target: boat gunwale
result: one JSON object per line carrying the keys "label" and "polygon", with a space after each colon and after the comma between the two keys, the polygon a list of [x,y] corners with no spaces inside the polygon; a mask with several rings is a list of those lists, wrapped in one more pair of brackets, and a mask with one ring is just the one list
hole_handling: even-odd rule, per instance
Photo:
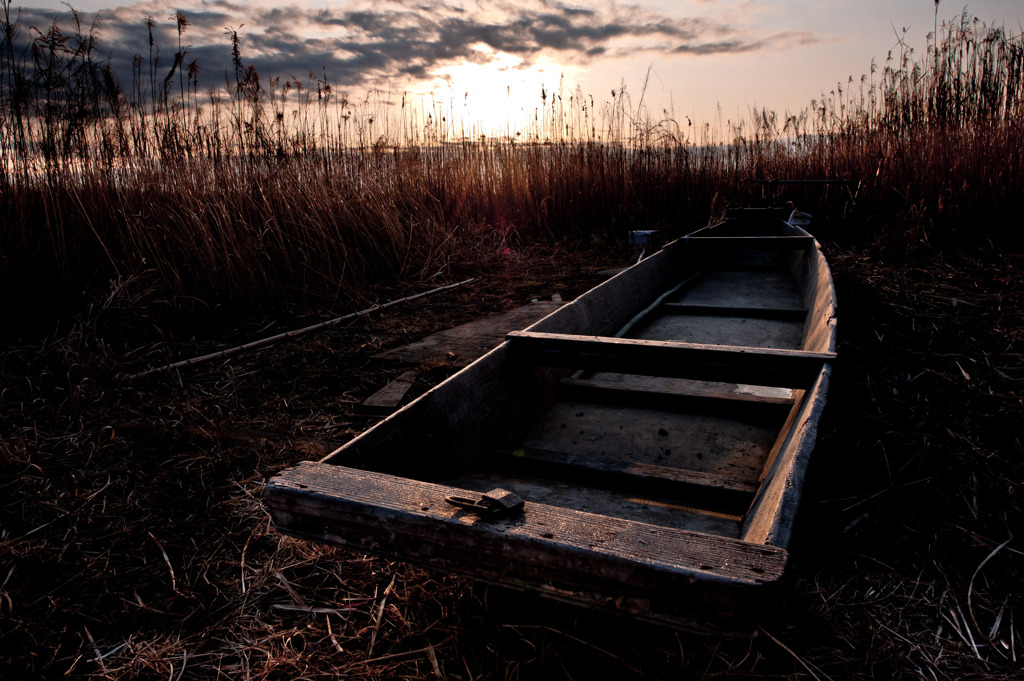
{"label": "boat gunwale", "polygon": [[459,488],[376,472],[317,462],[304,462],[269,480],[267,490],[272,513],[292,536],[401,560],[508,587],[537,591],[546,596],[561,595],[561,600],[609,610],[683,629],[729,635],[749,634],[751,612],[763,609],[770,593],[779,587],[789,558],[786,549],[696,531],[672,528],[529,501],[519,516],[487,521],[445,503],[445,497],[465,492]]}

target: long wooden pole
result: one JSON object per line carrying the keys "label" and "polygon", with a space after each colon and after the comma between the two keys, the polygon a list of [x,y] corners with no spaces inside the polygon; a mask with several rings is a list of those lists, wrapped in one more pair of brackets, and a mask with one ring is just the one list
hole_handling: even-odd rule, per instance
{"label": "long wooden pole", "polygon": [[133,380],[154,374],[197,365],[205,362],[264,347],[284,340],[296,338],[337,324],[341,322],[355,318],[405,302],[452,289],[473,282],[475,277],[440,287],[423,292],[377,305],[309,326],[289,331],[212,353],[172,363],[127,376],[127,380]]}

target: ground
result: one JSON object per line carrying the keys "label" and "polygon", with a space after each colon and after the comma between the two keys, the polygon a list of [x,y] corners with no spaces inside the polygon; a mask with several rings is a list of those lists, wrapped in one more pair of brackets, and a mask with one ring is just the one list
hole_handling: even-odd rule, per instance
{"label": "ground", "polygon": [[[825,243],[839,296],[841,344],[833,383],[792,546],[792,559],[782,593],[753,640],[726,641],[679,633],[563,606],[398,563],[292,539],[273,531],[263,497],[264,481],[286,466],[323,455],[373,423],[355,405],[408,367],[373,359],[372,354],[453,325],[559,293],[567,301],[602,280],[598,270],[631,263],[636,252],[593,244],[504,251],[476,271],[473,283],[263,349],[134,380],[131,373],[319,321],[352,310],[337,302],[237,311],[207,329],[175,326],[174,302],[156,300],[143,281],[111,284],[48,337],[24,338],[1,349],[0,678],[289,678],[304,677],[499,679],[566,678],[1024,678],[1024,645],[1016,619],[1022,611],[1021,489],[1024,484],[1022,333],[1022,258],[1004,253]],[[365,291],[365,300],[384,302],[445,282],[435,282]],[[448,375],[447,366],[421,366],[421,389]]]}

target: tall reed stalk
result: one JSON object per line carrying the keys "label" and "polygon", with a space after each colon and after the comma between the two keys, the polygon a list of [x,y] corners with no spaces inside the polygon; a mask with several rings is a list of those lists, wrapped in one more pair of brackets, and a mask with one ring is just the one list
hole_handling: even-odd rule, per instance
{"label": "tall reed stalk", "polygon": [[543,90],[532,118],[498,136],[463,127],[456,104],[433,102],[414,108],[411,98],[374,91],[358,102],[334,91],[326,72],[303,79],[266,79],[243,60],[239,32],[228,30],[234,67],[225,90],[200,88],[199,64],[186,62],[185,15],[175,14],[179,40],[172,64],[163,66],[149,19],[150,51],[134,58],[131,87],[122,88],[111,64],[97,56],[98,27],[72,12],[70,25],[24,31],[8,0],[0,0],[0,304],[9,309],[65,298],[95,281],[147,271],[171,294],[240,301],[287,291],[350,293],[379,280],[442,277],[453,267],[475,262],[507,241],[619,237],[627,229],[654,228],[677,234],[700,225],[727,204],[756,200],[755,179],[848,178],[854,186],[815,198],[834,225],[830,236],[942,245],[952,238],[1021,243],[1010,218],[1024,209],[1024,181],[1019,150],[1024,147],[1024,51],[1021,36],[962,17],[939,27],[922,57],[902,43],[881,69],[837,85],[796,115],[753,110],[748,120],[717,126],[681,125],[670,117],[655,118],[622,86],[604,103],[578,90]]}

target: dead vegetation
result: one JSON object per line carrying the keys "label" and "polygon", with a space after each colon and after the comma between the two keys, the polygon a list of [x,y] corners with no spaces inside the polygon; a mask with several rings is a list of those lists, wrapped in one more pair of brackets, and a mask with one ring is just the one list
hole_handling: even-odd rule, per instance
{"label": "dead vegetation", "polygon": [[[97,52],[102,31],[71,11],[44,31],[22,27],[8,0],[0,0],[0,312],[36,322],[35,336],[66,316],[83,292],[113,279],[145,276],[164,298],[194,299],[185,316],[205,320],[218,305],[247,310],[269,300],[310,305],[312,298],[361,302],[367,288],[398,282],[452,280],[505,246],[624,237],[628,229],[659,229],[663,235],[683,235],[730,204],[745,204],[759,197],[756,179],[843,178],[851,183],[828,191],[792,188],[786,196],[804,206],[811,197],[843,232],[869,242],[888,227],[889,236],[933,245],[991,240],[1019,246],[1022,235],[1008,223],[1024,209],[1024,127],[1024,44],[1020,35],[961,16],[943,24],[924,55],[915,55],[904,42],[860,79],[838,83],[797,114],[752,111],[748,119],[687,126],[646,110],[623,89],[603,103],[578,91],[543,92],[540,102],[518,103],[538,113],[528,129],[514,127],[497,136],[456,129],[454,112],[434,111],[426,121],[407,120],[410,111],[370,97],[362,104],[332,90],[327,73],[304,84],[263,78],[244,62],[245,37],[229,35],[236,57],[234,78],[202,94],[197,73],[177,61],[164,78],[152,53],[137,58],[131,87],[117,83],[116,69]],[[189,23],[178,13],[179,38]]]}
{"label": "dead vegetation", "polygon": [[[1023,331],[1019,256],[979,252],[899,254],[833,244],[829,249],[843,312],[840,363],[794,547],[785,593],[754,641],[711,641],[608,618],[400,564],[282,537],[271,529],[261,494],[265,479],[286,465],[320,455],[370,424],[353,406],[403,368],[369,358],[374,351],[451,324],[555,292],[574,296],[597,280],[582,273],[630,260],[630,252],[532,253],[512,277],[500,276],[354,321],[348,327],[182,371],[129,383],[113,378],[151,360],[122,349],[154,304],[134,282],[122,282],[82,320],[34,346],[8,347],[3,358],[3,513],[0,610],[3,678],[59,677],[132,678],[417,678],[494,679],[624,677],[1006,678],[1021,674],[1021,550],[1013,538],[1021,529],[1021,374],[1018,350]],[[185,341],[175,347],[182,356],[208,347]],[[262,330],[255,322],[235,335]]]}

